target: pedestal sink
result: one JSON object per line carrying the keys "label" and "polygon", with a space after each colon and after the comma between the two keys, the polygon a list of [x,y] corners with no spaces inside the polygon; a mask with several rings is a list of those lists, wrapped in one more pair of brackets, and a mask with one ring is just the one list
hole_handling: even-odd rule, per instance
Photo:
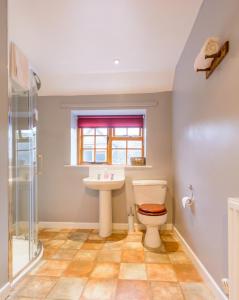
{"label": "pedestal sink", "polygon": [[125,180],[124,175],[123,177],[112,179],[100,179],[89,177],[83,179],[83,181],[86,187],[90,189],[97,190],[99,191],[99,235],[102,237],[107,237],[111,235],[112,231],[112,199],[111,191],[113,190],[120,189],[124,184]]}

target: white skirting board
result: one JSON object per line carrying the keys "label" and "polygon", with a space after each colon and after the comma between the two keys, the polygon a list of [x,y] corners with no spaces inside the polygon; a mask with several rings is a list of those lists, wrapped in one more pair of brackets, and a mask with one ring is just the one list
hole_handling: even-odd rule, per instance
{"label": "white skirting board", "polygon": [[217,284],[211,275],[206,268],[199,259],[187,243],[175,226],[174,227],[174,231],[182,244],[183,247],[185,251],[188,255],[197,269],[204,281],[212,292],[214,296],[215,296],[217,300],[228,300],[228,298]]}
{"label": "white skirting board", "polygon": [[[70,228],[89,229],[98,229],[99,227],[99,223],[92,223],[64,222],[39,222],[39,227],[42,228],[54,228],[59,229]],[[113,223],[113,229],[118,230],[127,230],[128,228],[128,223]],[[173,229],[173,225],[171,224],[165,224],[161,226],[161,229],[166,230],[171,230]],[[144,225],[136,223],[135,224],[135,229],[143,229],[145,228]]]}
{"label": "white skirting board", "polygon": [[1,288],[0,289],[0,300],[5,300],[9,294],[10,290],[11,287],[9,282],[7,283]]}

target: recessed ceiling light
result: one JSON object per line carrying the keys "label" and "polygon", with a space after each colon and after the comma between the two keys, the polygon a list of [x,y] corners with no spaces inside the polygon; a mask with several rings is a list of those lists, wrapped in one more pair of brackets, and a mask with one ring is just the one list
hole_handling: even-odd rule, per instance
{"label": "recessed ceiling light", "polygon": [[119,59],[115,59],[114,62],[115,65],[119,65],[120,61]]}

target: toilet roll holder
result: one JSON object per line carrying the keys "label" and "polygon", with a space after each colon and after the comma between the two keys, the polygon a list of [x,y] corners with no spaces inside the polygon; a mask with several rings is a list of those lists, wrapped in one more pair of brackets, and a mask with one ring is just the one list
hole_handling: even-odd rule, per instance
{"label": "toilet roll holder", "polygon": [[189,193],[187,193],[187,196],[183,197],[181,201],[182,201],[183,208],[191,207],[193,205],[194,199],[193,191],[193,187],[191,184],[187,186],[187,188],[189,191]]}

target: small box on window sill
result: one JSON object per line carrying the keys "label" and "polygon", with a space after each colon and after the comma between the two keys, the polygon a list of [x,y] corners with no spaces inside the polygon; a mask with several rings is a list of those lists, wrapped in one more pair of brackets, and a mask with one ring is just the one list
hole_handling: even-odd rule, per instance
{"label": "small box on window sill", "polygon": [[134,166],[142,166],[146,165],[146,158],[144,157],[131,157],[130,162],[131,160],[131,165]]}

